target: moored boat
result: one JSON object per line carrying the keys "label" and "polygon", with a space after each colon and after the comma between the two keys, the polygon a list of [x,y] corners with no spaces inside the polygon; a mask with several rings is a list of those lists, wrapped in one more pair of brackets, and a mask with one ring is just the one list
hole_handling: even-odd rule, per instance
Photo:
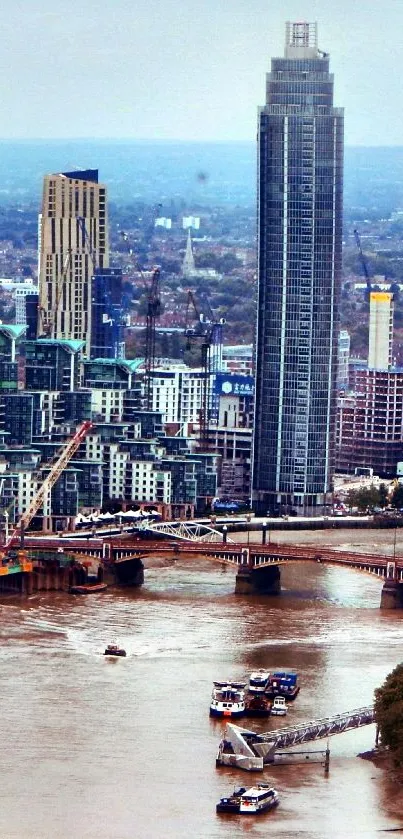
{"label": "moored boat", "polygon": [[275,671],[270,676],[265,692],[268,697],[282,696],[290,700],[294,699],[298,695],[300,688],[298,684],[298,674],[294,671]]}
{"label": "moored boat", "polygon": [[108,644],[106,648],[105,647],[104,655],[107,656],[125,657],[126,655],[126,651],[117,644],[113,643],[114,644]]}
{"label": "moored boat", "polygon": [[88,594],[101,592],[107,589],[107,583],[95,583],[93,584],[89,584],[77,585],[70,587],[70,594]]}
{"label": "moored boat", "polygon": [[257,669],[259,670],[252,671],[249,678],[249,692],[255,694],[264,692],[269,683],[270,677],[270,671],[263,669]]}
{"label": "moored boat", "polygon": [[216,813],[235,813],[245,815],[257,814],[269,811],[279,804],[279,796],[277,791],[268,784],[262,783],[248,789],[242,788],[235,790],[231,796],[222,798],[216,806]]}
{"label": "moored boat", "polygon": [[261,694],[256,694],[247,696],[245,702],[245,715],[253,717],[268,717],[271,712],[271,702],[267,697]]}
{"label": "moored boat", "polygon": [[275,716],[286,716],[288,709],[284,697],[280,696],[275,697],[271,706],[271,714]]}
{"label": "moored boat", "polygon": [[228,681],[224,682],[215,681],[213,688],[210,705],[210,716],[223,717],[239,717],[245,714],[245,683]]}

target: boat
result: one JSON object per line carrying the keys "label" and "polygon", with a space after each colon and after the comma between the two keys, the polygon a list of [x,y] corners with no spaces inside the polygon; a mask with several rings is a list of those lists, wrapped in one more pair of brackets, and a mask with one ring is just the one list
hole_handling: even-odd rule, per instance
{"label": "boat", "polygon": [[231,796],[221,798],[219,802],[216,806],[216,813],[240,813],[240,799],[242,794],[246,792],[246,788],[242,787],[233,792]]}
{"label": "boat", "polygon": [[279,796],[276,790],[268,784],[262,783],[254,786],[248,789],[242,788],[235,790],[231,796],[222,798],[216,806],[216,813],[256,814],[267,812],[279,804]]}
{"label": "boat", "polygon": [[265,669],[259,669],[251,673],[249,679],[249,693],[264,693],[269,681],[271,675],[269,671]]}
{"label": "boat", "polygon": [[240,798],[240,814],[257,814],[265,812],[272,809],[278,805],[279,801],[279,796],[276,790],[268,784],[261,783],[256,785],[245,791]]}
{"label": "boat", "polygon": [[271,701],[265,696],[261,694],[254,694],[246,697],[245,706],[245,715],[253,717],[268,717],[271,712]]}
{"label": "boat", "polygon": [[101,592],[107,589],[107,583],[95,583],[93,584],[87,584],[71,586],[70,591],[71,594],[88,594]]}
{"label": "boat", "polygon": [[210,716],[223,717],[239,717],[245,714],[245,683],[225,681],[227,682],[214,681],[210,705]]}
{"label": "boat", "polygon": [[275,697],[271,706],[271,714],[275,716],[286,716],[288,709],[285,700],[285,698],[281,696]]}
{"label": "boat", "polygon": [[265,690],[266,695],[270,697],[282,696],[290,700],[295,699],[299,692],[300,688],[298,682],[298,674],[294,671],[276,671],[271,674]]}
{"label": "boat", "polygon": [[123,648],[119,647],[119,645],[112,643],[113,644],[108,644],[104,652],[104,656],[126,657],[126,652]]}

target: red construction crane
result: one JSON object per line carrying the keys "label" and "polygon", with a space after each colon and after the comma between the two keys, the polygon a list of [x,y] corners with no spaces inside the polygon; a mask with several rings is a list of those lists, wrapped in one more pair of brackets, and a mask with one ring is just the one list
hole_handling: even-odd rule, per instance
{"label": "red construction crane", "polygon": [[87,434],[95,425],[90,421],[85,421],[79,426],[74,435],[63,447],[60,451],[49,473],[27,509],[20,517],[13,531],[5,544],[0,551],[3,554],[8,551],[27,527],[46,499],[49,492],[56,482],[72,457]]}

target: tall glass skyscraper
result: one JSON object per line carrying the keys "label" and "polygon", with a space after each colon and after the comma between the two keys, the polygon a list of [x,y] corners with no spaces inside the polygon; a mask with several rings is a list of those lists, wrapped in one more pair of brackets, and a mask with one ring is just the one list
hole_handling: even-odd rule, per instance
{"label": "tall glass skyscraper", "polygon": [[273,58],[267,80],[266,104],[259,112],[258,147],[258,303],[256,365],[256,395],[253,470],[253,500],[256,511],[262,513],[293,507],[307,510],[322,505],[330,488],[333,468],[339,297],[341,268],[343,149],[343,110],[333,106],[333,77],[329,72],[329,56],[317,47],[317,24],[301,22],[286,24],[285,58]]}

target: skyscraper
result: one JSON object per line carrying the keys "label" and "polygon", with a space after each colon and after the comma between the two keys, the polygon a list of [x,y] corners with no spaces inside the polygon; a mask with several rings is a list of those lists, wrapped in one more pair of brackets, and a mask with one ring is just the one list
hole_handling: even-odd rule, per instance
{"label": "skyscraper", "polygon": [[259,111],[258,146],[258,307],[256,361],[256,394],[253,472],[253,496],[255,509],[261,513],[291,506],[305,509],[322,505],[330,488],[334,458],[334,435],[337,358],[338,315],[341,262],[343,150],[343,110],[333,106],[333,77],[329,72],[329,55],[318,49],[316,23],[287,23],[284,58],[272,58],[271,71],[267,76],[266,103]]}
{"label": "skyscraper", "polygon": [[44,181],[41,224],[40,229],[40,258],[38,335],[49,338],[85,340],[86,354],[90,356],[91,326],[91,279],[96,270],[108,267],[108,232],[105,185],[98,183],[98,170],[83,170],[44,176]]}

